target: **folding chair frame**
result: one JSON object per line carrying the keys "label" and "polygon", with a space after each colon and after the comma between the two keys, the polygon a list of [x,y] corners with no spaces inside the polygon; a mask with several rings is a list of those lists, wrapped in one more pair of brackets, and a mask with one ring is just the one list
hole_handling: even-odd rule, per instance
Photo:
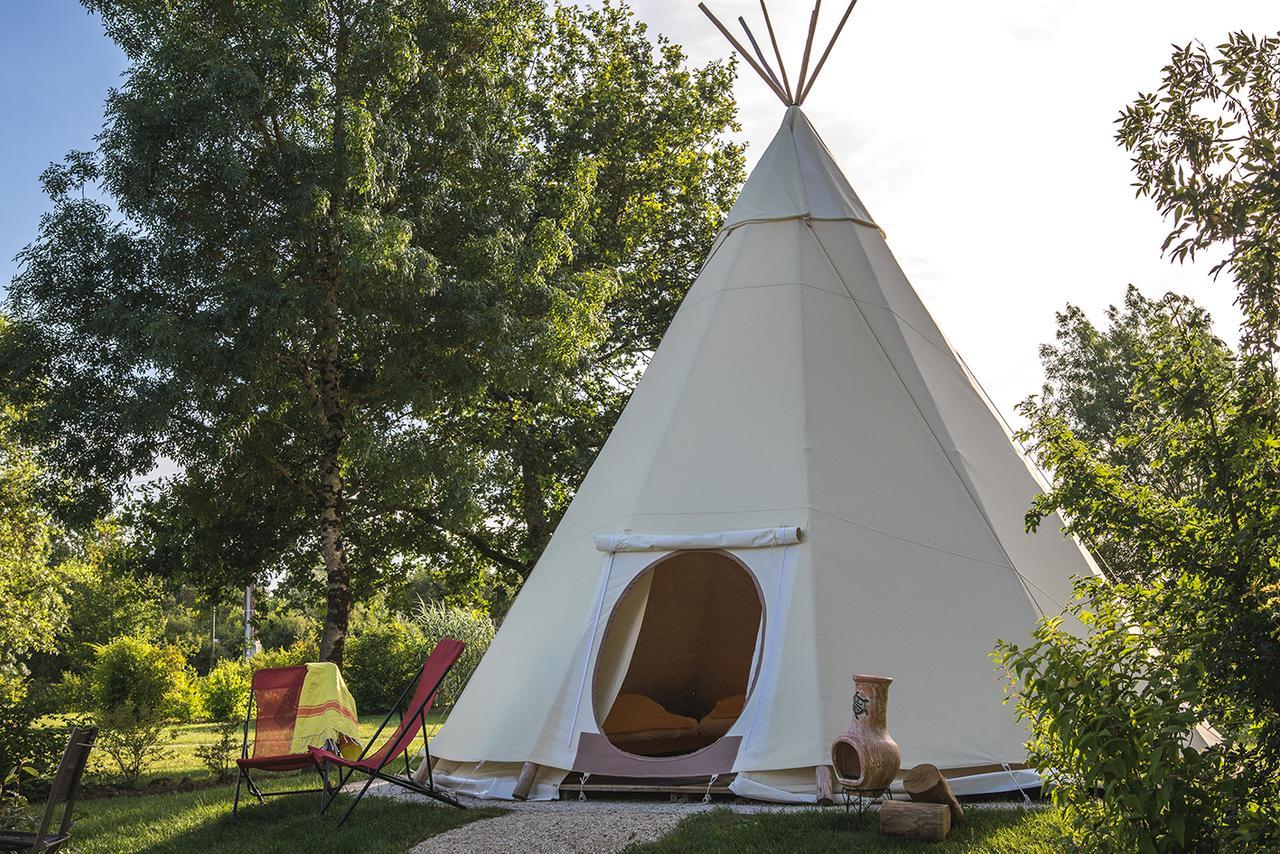
{"label": "folding chair frame", "polygon": [[[408,741],[399,755],[404,759],[405,777],[391,775],[383,772],[395,759],[397,755],[389,754],[373,769],[354,767],[344,767],[340,770],[337,786],[330,786],[327,767],[321,759],[314,759],[324,785],[325,801],[320,812],[324,814],[333,803],[344,787],[357,772],[367,774],[368,778],[338,823],[341,827],[345,822],[376,778],[461,809],[466,809],[455,797],[435,787],[431,765],[426,710],[452,669],[451,664],[418,706],[408,717],[418,717],[428,778],[425,786],[414,779],[409,754],[413,739]],[[393,714],[398,715],[401,727],[406,717],[401,709],[418,680],[413,680],[406,687],[375,733],[367,742],[356,762],[364,759],[390,721]]]}
{"label": "folding chair frame", "polygon": [[[262,792],[253,780],[248,768],[238,765],[237,784],[233,804],[233,817],[238,816],[238,805],[242,786],[246,788],[261,804],[265,804],[265,798],[278,796],[300,794],[323,794],[326,790],[326,785],[319,788],[266,792]],[[243,726],[241,759],[248,759],[248,737],[250,723],[253,719],[255,701],[254,688],[250,687],[246,714]],[[311,766],[300,763],[296,769],[282,769],[283,771],[294,770],[302,770]]]}

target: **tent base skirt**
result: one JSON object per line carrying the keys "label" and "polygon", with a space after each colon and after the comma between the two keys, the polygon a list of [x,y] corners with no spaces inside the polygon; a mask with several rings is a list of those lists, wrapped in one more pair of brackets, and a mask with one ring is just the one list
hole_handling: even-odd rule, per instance
{"label": "tent base skirt", "polygon": [[[647,779],[590,775],[543,766],[539,770],[527,797],[531,801],[544,801],[585,795],[589,798],[613,795],[644,795],[733,796],[754,800],[785,804],[816,804],[817,797],[813,767],[720,775],[716,778]],[[511,800],[524,763],[461,763],[441,759],[434,772],[435,784],[455,794],[490,800]],[[1041,776],[1033,769],[993,767],[998,769],[956,769],[952,772],[943,771],[957,797],[980,797],[1035,790],[1041,786]],[[895,793],[904,794],[899,781],[892,788]],[[837,790],[836,803],[842,802]]]}

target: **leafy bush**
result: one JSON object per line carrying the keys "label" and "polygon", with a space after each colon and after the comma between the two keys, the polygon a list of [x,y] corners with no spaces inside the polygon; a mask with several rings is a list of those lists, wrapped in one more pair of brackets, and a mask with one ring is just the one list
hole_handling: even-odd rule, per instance
{"label": "leafy bush", "polygon": [[231,778],[231,761],[241,743],[242,727],[236,722],[229,721],[218,724],[215,741],[198,746],[195,750],[196,755],[218,782],[225,782]]}
{"label": "leafy bush", "polygon": [[289,648],[299,642],[312,643],[321,635],[321,622],[311,615],[290,609],[278,608],[264,615],[258,622],[257,637],[265,649]]}
{"label": "leafy bush", "polygon": [[165,744],[175,736],[171,733],[166,736],[164,724],[157,719],[135,717],[129,706],[123,706],[103,722],[103,726],[96,744],[97,749],[115,764],[125,785],[130,788],[136,787],[141,775],[152,765],[171,757],[174,753]]}
{"label": "leafy bush", "polygon": [[427,603],[420,600],[413,619],[419,626],[426,641],[426,648],[430,649],[442,638],[449,637],[465,642],[466,648],[462,656],[454,666],[441,688],[437,700],[438,705],[453,706],[483,657],[493,639],[496,629],[492,618],[482,611],[449,606],[438,603]]}
{"label": "leafy bush", "polygon": [[105,717],[119,715],[138,720],[156,720],[178,716],[179,708],[183,701],[174,695],[181,690],[186,664],[181,651],[174,647],[158,646],[140,638],[125,636],[96,648],[97,659],[92,672],[93,698],[96,712]]}
{"label": "leafy bush", "polygon": [[426,656],[440,639],[450,637],[466,642],[466,649],[441,687],[436,702],[437,706],[453,706],[487,648],[495,632],[492,620],[482,612],[421,601],[411,619],[390,615],[370,616],[348,640],[344,656],[344,675],[362,710],[373,711],[388,711],[405,687],[418,673]]}
{"label": "leafy bush", "polygon": [[385,712],[390,710],[406,686],[419,670],[429,649],[425,636],[417,624],[394,617],[388,617],[378,620],[370,620],[356,633],[348,638],[344,654],[344,678],[363,712]]}
{"label": "leafy bush", "polygon": [[246,708],[251,678],[251,669],[248,663],[239,659],[223,659],[207,675],[200,680],[200,687],[204,709],[209,718],[216,722],[233,722],[242,719],[246,713]]}
{"label": "leafy bush", "polygon": [[0,782],[0,831],[24,831],[32,829],[34,823],[27,799],[22,793],[20,784],[23,771],[22,766],[14,766]]}
{"label": "leafy bush", "polygon": [[1280,794],[1265,762],[1258,762],[1256,745],[1224,738],[1222,743],[1200,751],[1188,746],[1193,729],[1206,718],[1200,687],[1204,669],[1195,660],[1164,655],[1154,648],[1163,630],[1158,623],[1134,618],[1134,598],[1153,595],[1125,585],[1111,586],[1099,578],[1082,582],[1068,614],[1085,625],[1083,634],[1067,630],[1062,617],[1043,619],[1026,649],[1002,642],[995,656],[1008,671],[1019,714],[1030,725],[1029,762],[1051,778],[1053,796],[1073,826],[1076,844],[1084,851],[1264,851],[1280,842],[1274,819],[1280,814]]}
{"label": "leafy bush", "polygon": [[282,667],[295,666],[319,660],[318,644],[314,641],[299,640],[288,647],[263,651],[254,656],[250,661],[251,670],[255,670]]}
{"label": "leafy bush", "polygon": [[23,784],[29,791],[31,784],[47,779],[55,769],[68,736],[66,728],[52,725],[37,725],[37,721],[46,713],[47,709],[38,684],[24,683],[20,685],[10,685],[9,695],[0,704],[0,774],[19,767],[30,774]]}

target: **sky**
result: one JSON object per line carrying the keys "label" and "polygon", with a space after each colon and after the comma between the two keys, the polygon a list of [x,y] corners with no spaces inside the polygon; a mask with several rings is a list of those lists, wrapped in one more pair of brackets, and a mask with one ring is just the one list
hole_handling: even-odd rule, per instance
{"label": "sky", "polygon": [[[1192,296],[1212,310],[1222,337],[1235,341],[1238,318],[1228,280],[1210,281],[1207,262],[1175,267],[1159,255],[1167,227],[1148,200],[1135,198],[1127,155],[1114,142],[1114,118],[1139,92],[1154,89],[1174,43],[1220,43],[1229,31],[1280,32],[1280,5],[1273,0],[1039,0],[861,0],[805,107],[934,317],[1005,415],[1041,385],[1038,346],[1053,339],[1055,313],[1071,301],[1099,320],[1131,282],[1151,296],[1172,290]],[[119,81],[125,58],[102,34],[99,23],[71,0],[0,0],[0,248],[0,290],[17,270],[12,257],[34,237],[40,214],[48,207],[37,182],[41,169],[70,149],[92,147],[107,89]],[[691,0],[631,0],[638,17],[685,47],[696,63],[727,56],[731,49]],[[753,165],[781,121],[783,105],[744,65],[736,89],[749,165]],[[792,78],[797,74],[810,7],[806,0],[773,0],[770,8]],[[707,0],[713,11],[730,26],[741,13],[762,36],[758,0]],[[823,44],[844,10],[844,0],[827,0],[816,41]]]}

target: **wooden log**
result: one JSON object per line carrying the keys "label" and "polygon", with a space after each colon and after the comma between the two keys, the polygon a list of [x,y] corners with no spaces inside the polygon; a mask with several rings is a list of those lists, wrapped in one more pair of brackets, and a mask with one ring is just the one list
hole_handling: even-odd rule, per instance
{"label": "wooden log", "polygon": [[928,803],[886,800],[880,806],[880,829],[883,834],[927,841],[943,841],[950,831],[951,812],[946,805]]}
{"label": "wooden log", "polygon": [[815,766],[816,789],[818,805],[828,806],[834,803],[835,772],[833,767],[828,765]]}
{"label": "wooden log", "polygon": [[903,779],[903,787],[912,801],[947,805],[950,809],[952,824],[962,823],[964,817],[963,808],[951,789],[946,779],[934,765],[925,763],[915,766],[906,773]]}
{"label": "wooden log", "polygon": [[517,779],[512,795],[513,799],[523,801],[527,799],[540,768],[538,764],[530,762],[526,762],[522,767]]}

